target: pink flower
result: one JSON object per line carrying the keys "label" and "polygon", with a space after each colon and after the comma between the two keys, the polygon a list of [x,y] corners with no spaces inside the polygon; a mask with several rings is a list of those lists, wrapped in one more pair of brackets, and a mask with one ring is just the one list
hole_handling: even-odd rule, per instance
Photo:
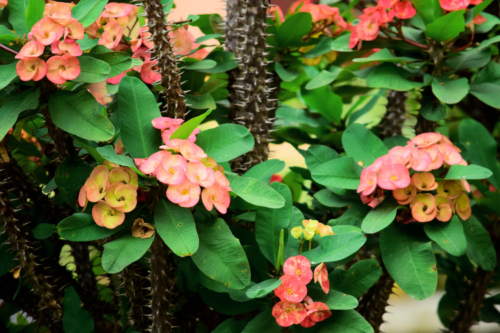
{"label": "pink flower", "polygon": [[272,313],[273,317],[275,317],[278,324],[283,327],[288,327],[292,325],[301,323],[307,316],[307,311],[301,303],[290,302],[286,301],[281,301],[273,306]]}
{"label": "pink flower", "polygon": [[371,168],[373,167],[368,167],[364,169],[363,169],[361,173],[360,184],[357,190],[357,193],[361,193],[366,196],[371,194],[376,189],[377,183],[377,173]]}
{"label": "pink flower", "polygon": [[[147,49],[143,47],[140,47],[132,56],[132,58],[141,60],[144,63],[151,60],[151,53],[147,52]],[[142,70],[143,64],[135,66],[132,69],[140,73]]]}
{"label": "pink flower", "polygon": [[44,11],[44,17],[50,17],[54,21],[64,26],[65,26],[73,21],[73,19],[71,16],[71,10],[75,5],[72,3],[66,3],[60,2],[50,1],[46,5]]}
{"label": "pink flower", "polygon": [[131,212],[136,207],[137,203],[137,191],[133,186],[128,184],[124,184],[120,182],[116,182],[109,187],[105,196],[105,200],[108,205],[113,208],[123,212]]}
{"label": "pink flower", "polygon": [[152,48],[154,45],[154,43],[148,39],[151,37],[151,33],[147,30],[150,29],[146,26],[144,26],[140,28],[137,38],[130,40],[132,52],[136,53],[141,47],[141,46],[145,46],[142,48],[145,50]]}
{"label": "pink flower", "polygon": [[405,205],[411,202],[415,197],[417,193],[417,190],[415,186],[411,183],[405,188],[400,188],[393,190],[393,197],[397,200],[400,205]]}
{"label": "pink flower", "polygon": [[487,20],[484,16],[483,16],[479,14],[478,15],[474,17],[473,22],[476,25],[480,25],[488,21]]}
{"label": "pink flower", "polygon": [[161,75],[157,72],[158,68],[157,66],[156,66],[158,62],[156,61],[146,61],[145,63],[144,61],[141,71],[141,78],[144,82],[148,84],[152,84],[157,81],[161,80]]}
{"label": "pink flower", "polygon": [[314,303],[306,305],[307,313],[307,318],[316,323],[319,322],[323,321],[329,318],[332,314],[332,313],[326,304],[321,302],[314,302]]}
{"label": "pink flower", "polygon": [[188,208],[194,206],[198,203],[200,195],[201,190],[198,184],[190,182],[186,180],[182,183],[178,185],[169,185],[166,193],[167,197],[171,202],[179,204],[179,206]]}
{"label": "pink flower", "polygon": [[107,189],[110,185],[108,180],[109,176],[109,171],[107,167],[103,165],[95,167],[88,179],[86,181],[84,186],[86,191],[86,198],[91,202],[97,202],[102,199],[103,199],[106,194]]}
{"label": "pink flower", "polygon": [[76,42],[67,42],[64,40],[61,42],[57,40],[51,45],[51,50],[53,54],[61,55],[80,56],[82,55],[82,51],[79,44]]}
{"label": "pink flower", "polygon": [[16,66],[16,71],[22,81],[31,81],[29,80],[37,81],[41,80],[46,74],[47,70],[47,66],[45,62],[41,59],[37,58],[29,58],[25,59],[21,59]]}
{"label": "pink flower", "polygon": [[97,83],[93,83],[86,86],[87,90],[93,95],[97,102],[101,104],[101,105],[105,105],[111,102],[112,102],[113,98],[109,96],[107,89],[106,81],[104,81]]}
{"label": "pink flower", "polygon": [[104,27],[104,31],[101,38],[99,40],[99,45],[103,45],[109,48],[109,49],[113,49],[117,47],[121,40],[123,36],[123,28],[118,21],[113,21],[108,22]]}
{"label": "pink flower", "polygon": [[416,13],[416,9],[413,6],[412,2],[410,1],[400,1],[399,3],[398,1],[394,7],[394,13],[397,18],[402,19],[409,19],[413,17]]}
{"label": "pink flower", "polygon": [[440,133],[423,133],[411,139],[411,142],[414,144],[419,148],[425,148],[435,144],[439,142],[443,137]]}
{"label": "pink flower", "polygon": [[285,275],[293,276],[297,278],[297,282],[305,286],[313,279],[313,273],[311,269],[311,264],[309,260],[303,256],[299,255],[297,256],[288,258],[284,263],[283,267],[283,271]]}
{"label": "pink flower", "polygon": [[111,184],[116,183],[118,183],[130,185],[136,190],[138,189],[138,176],[133,170],[128,167],[117,167],[110,171],[109,174],[108,179]]}
{"label": "pink flower", "polygon": [[441,7],[445,10],[450,11],[457,11],[462,9],[466,9],[469,5],[470,4],[470,0],[440,0]]}
{"label": "pink flower", "polygon": [[419,222],[430,222],[435,218],[437,211],[435,204],[435,200],[433,195],[429,193],[419,193],[410,204],[412,215],[415,220]]}
{"label": "pink flower", "polygon": [[443,158],[436,145],[433,145],[422,149],[425,150],[430,155],[431,159],[431,163],[430,163],[425,171],[430,171],[438,169],[443,165]]}
{"label": "pink flower", "polygon": [[139,169],[142,172],[147,175],[154,175],[163,158],[166,156],[171,155],[171,153],[167,151],[159,151],[150,156],[149,158],[145,159],[134,159],[134,161],[136,165]]}
{"label": "pink flower", "polygon": [[78,201],[79,206],[84,208],[83,209],[82,212],[86,209],[88,203],[88,199],[87,199],[85,186],[86,185],[82,186],[79,192]]}
{"label": "pink flower", "polygon": [[207,187],[211,187],[215,182],[215,174],[213,170],[206,167],[203,163],[199,162],[189,162],[186,174],[186,177],[192,182],[198,183],[200,186]]}
{"label": "pink flower", "polygon": [[291,302],[301,302],[307,294],[307,288],[305,284],[300,283],[297,277],[288,275],[285,275],[280,278],[282,282],[280,286],[273,291],[283,302],[285,300]]}
{"label": "pink flower", "polygon": [[106,79],[106,82],[110,84],[116,84],[120,83],[122,78],[126,76],[127,72],[131,71],[131,69],[129,69],[116,76],[109,78]]}
{"label": "pink flower", "polygon": [[372,17],[368,17],[361,20],[355,28],[356,28],[357,35],[360,40],[367,41],[371,41],[377,38],[377,37],[379,33],[379,25],[377,21],[373,18]]}
{"label": "pink flower", "polygon": [[8,4],[8,0],[0,0],[0,8],[3,8],[7,6]]}
{"label": "pink flower", "polygon": [[15,57],[17,59],[23,59],[36,58],[40,57],[43,53],[45,49],[45,46],[41,43],[37,41],[33,40],[34,41],[30,41],[23,46],[19,52]]}
{"label": "pink flower", "polygon": [[436,219],[442,222],[446,222],[450,220],[452,217],[453,213],[452,204],[450,200],[446,197],[442,195],[435,195],[434,198],[437,211],[436,215]]}
{"label": "pink flower", "polygon": [[388,155],[385,155],[378,158],[374,161],[372,165],[369,166],[372,170],[378,173],[382,167],[386,164],[391,164],[386,162]]}
{"label": "pink flower", "polygon": [[214,206],[222,214],[226,214],[228,208],[230,204],[230,199],[229,192],[220,187],[216,182],[214,185],[210,187],[203,190],[201,195],[203,204],[208,211],[212,210]]}
{"label": "pink flower", "polygon": [[457,213],[462,220],[466,220],[470,218],[471,214],[471,209],[470,202],[469,198],[466,193],[462,192],[454,201],[454,205]]}
{"label": "pink flower", "polygon": [[65,55],[63,56],[54,56],[50,58],[47,62],[47,78],[52,82],[56,84],[64,84],[68,80],[72,80],[78,77],[81,71],[79,62],[77,58],[73,56]]}
{"label": "pink flower", "polygon": [[44,45],[50,45],[55,41],[60,39],[64,35],[64,30],[63,26],[59,24],[48,18],[43,18],[35,24],[32,28],[31,33],[34,39]]}
{"label": "pink flower", "polygon": [[[176,153],[178,153],[180,149],[180,144],[185,140],[179,139],[171,139],[173,140],[168,140],[165,145],[160,146],[161,149],[171,150]],[[163,140],[170,138],[170,137],[172,133],[166,133],[165,135],[165,132],[169,132],[169,130],[165,130],[163,134],[162,135],[162,139],[165,139]]]}
{"label": "pink flower", "polygon": [[84,29],[82,24],[80,23],[75,19],[69,24],[69,25],[65,27],[64,33],[64,37],[67,43],[68,42],[74,41],[76,40],[80,40],[84,38]]}
{"label": "pink flower", "polygon": [[192,142],[188,140],[184,140],[180,145],[180,153],[188,160],[192,162],[197,162],[201,159],[206,158],[207,156],[201,148]]}
{"label": "pink flower", "polygon": [[187,25],[176,29],[169,34],[174,41],[173,46],[175,50],[174,52],[175,54],[184,56],[189,54],[194,47],[195,49],[195,40],[192,34],[187,31],[188,27]]}
{"label": "pink flower", "polygon": [[153,127],[162,130],[168,129],[173,126],[181,125],[184,121],[183,119],[175,119],[167,117],[161,117],[153,119],[152,123]]}
{"label": "pink flower", "polygon": [[223,189],[227,191],[232,191],[229,181],[220,171],[216,171],[215,174],[215,182]]}
{"label": "pink flower", "polygon": [[450,144],[445,143],[441,143],[437,145],[437,147],[443,158],[444,162],[450,165],[459,164],[463,161],[462,157],[455,147]]}
{"label": "pink flower", "polygon": [[165,184],[174,185],[178,185],[184,182],[188,165],[186,159],[180,155],[176,155],[170,154],[163,157],[160,164],[156,170],[156,176],[159,181]]}
{"label": "pink flower", "polygon": [[392,8],[398,1],[399,0],[379,0],[378,2],[378,6],[382,7],[380,8],[388,9]]}
{"label": "pink flower", "polygon": [[328,277],[328,271],[326,265],[322,263],[316,267],[314,271],[314,283],[318,282],[325,293],[328,294],[330,289],[330,283]]}
{"label": "pink flower", "polygon": [[[403,147],[401,146],[397,146],[391,149],[388,154],[387,158],[394,162],[402,164],[406,165],[409,162],[411,153],[413,149],[413,145],[409,144],[409,145]],[[395,164],[393,163],[387,162],[387,159],[385,163],[386,164]],[[396,160],[400,160],[398,161],[396,162]]]}
{"label": "pink flower", "polygon": [[428,153],[424,150],[416,148],[415,147],[412,151],[410,159],[410,165],[413,170],[418,171],[422,171],[427,170],[432,161],[430,154]]}
{"label": "pink flower", "polygon": [[[353,49],[360,41],[360,38],[357,32],[357,30],[355,26],[351,31],[350,39],[348,47],[351,49]],[[358,49],[362,48],[361,47],[361,43],[360,43]]]}
{"label": "pink flower", "polygon": [[108,3],[105,7],[104,11],[102,12],[101,16],[107,18],[116,18],[128,16],[132,11],[133,10],[133,6],[129,4],[121,3]]}
{"label": "pink flower", "polygon": [[102,227],[105,227],[109,229],[113,229],[122,224],[125,219],[125,213],[111,207],[104,201],[100,201],[92,208],[92,215],[96,224]]}
{"label": "pink flower", "polygon": [[400,164],[391,164],[383,167],[378,175],[378,186],[383,189],[390,190],[394,190],[398,188],[405,188],[409,185],[411,181],[408,169],[404,165]]}
{"label": "pink flower", "polygon": [[434,190],[438,187],[438,183],[435,182],[435,178],[432,173],[426,172],[422,172],[424,173],[417,173],[413,174],[411,178],[412,182],[418,190],[423,191],[430,191]]}

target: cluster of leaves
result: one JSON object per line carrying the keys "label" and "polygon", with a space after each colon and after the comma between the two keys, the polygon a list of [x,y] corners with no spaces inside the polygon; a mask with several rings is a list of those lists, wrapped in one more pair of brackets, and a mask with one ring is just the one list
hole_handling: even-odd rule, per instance
{"label": "cluster of leaves", "polygon": [[[500,172],[498,160],[500,69],[498,62],[498,3],[488,0],[448,13],[438,0],[412,0],[416,12],[410,19],[380,24],[379,32],[352,49],[349,45],[364,8],[358,1],[332,1],[318,6],[307,0],[298,1],[287,14],[273,8],[267,21],[267,58],[279,101],[275,114],[273,137],[277,143],[289,142],[304,157],[305,165],[290,165],[286,172],[284,160],[270,159],[252,166],[244,174],[233,173],[229,162],[251,151],[258,139],[253,129],[229,122],[231,73],[241,61],[223,47],[226,40],[220,15],[191,15],[183,22],[168,22],[174,33],[195,25],[205,36],[188,41],[190,52],[170,55],[184,71],[179,73],[186,104],[192,109],[185,122],[162,143],[162,132],[153,126],[165,103],[161,82],[146,79],[133,69],[143,65],[130,48],[132,38],[125,36],[109,48],[92,39],[87,28],[83,39],[78,39],[80,75],[57,85],[48,78],[27,82],[18,76],[19,54],[30,38],[31,27],[44,18],[44,0],[0,0],[0,61],[0,208],[3,219],[0,252],[0,329],[11,332],[144,332],[160,313],[182,332],[280,332],[288,310],[271,311],[279,301],[274,292],[291,273],[283,267],[287,259],[303,255],[330,286],[310,284],[307,288],[308,302],[319,303],[328,316],[306,328],[295,325],[289,329],[299,332],[378,332],[381,319],[372,314],[383,312],[391,290],[383,291],[381,285],[396,283],[409,296],[420,301],[435,294],[439,274],[447,276],[445,291],[437,312],[444,326],[453,332],[462,332],[479,320],[500,323],[498,295],[486,298],[487,291],[498,283],[497,272]],[[438,131],[462,153],[461,165],[445,166],[442,172],[434,172],[435,180],[466,181],[472,189],[461,194],[470,205],[466,214],[455,214],[447,221],[407,222],[408,210],[390,197],[371,208],[357,192],[363,171],[395,147],[404,146],[418,134]],[[140,163],[158,153],[160,146],[177,153],[169,140],[186,140],[196,133],[196,143],[229,182],[230,203],[227,212],[207,209],[203,202],[182,207],[167,199],[169,184],[141,171]],[[94,169],[106,165],[125,170],[137,179],[138,197],[133,196],[134,205],[118,223],[102,226],[77,204],[79,193]],[[71,17],[86,28],[101,19],[107,0],[83,0],[71,9]],[[148,27],[141,5],[124,24],[139,22],[138,27]],[[155,290],[156,275],[167,277],[172,290]],[[170,306],[161,309],[154,297],[168,298]],[[166,17],[174,2],[162,1]],[[163,76],[150,64],[151,77]],[[209,52],[205,41],[218,41]],[[189,56],[204,50],[203,58]],[[92,33],[103,34],[104,24]],[[145,28],[138,38],[148,38]],[[168,253],[157,250],[166,245]]]}

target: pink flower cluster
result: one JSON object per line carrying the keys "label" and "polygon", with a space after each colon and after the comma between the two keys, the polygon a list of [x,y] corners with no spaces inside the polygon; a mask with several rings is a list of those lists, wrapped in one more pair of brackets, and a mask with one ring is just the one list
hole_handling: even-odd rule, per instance
{"label": "pink flower cluster", "polygon": [[[272,308],[272,315],[275,317],[278,324],[283,327],[288,327],[295,324],[299,324],[304,327],[312,327],[318,322],[325,320],[331,316],[331,312],[327,305],[321,302],[314,302],[307,294],[307,286],[313,279],[313,274],[309,260],[303,256],[299,255],[297,256],[288,258],[284,263],[283,270],[285,275],[281,276],[281,285],[274,290],[275,295],[281,300]],[[314,282],[318,282],[327,295],[330,289],[330,284],[328,278],[328,270],[323,262],[314,269]]]}
{"label": "pink flower cluster", "polygon": [[[431,171],[447,166],[458,164],[467,165],[460,154],[460,149],[452,144],[450,140],[439,133],[423,133],[410,140],[406,146],[398,146],[391,149],[388,154],[376,159],[373,164],[363,169],[359,186],[357,192],[361,194],[361,198],[363,202],[374,208],[385,199],[384,190],[391,190],[395,199],[402,205],[410,204],[413,219],[419,222],[428,222],[436,218],[443,222],[449,221],[455,210],[462,219],[470,218],[470,200],[463,190],[470,192],[470,187],[466,180],[436,181]],[[434,190],[438,193],[435,196],[429,193],[420,193]],[[410,169],[415,171],[410,178]],[[406,220],[406,222],[412,222],[413,220]]]}
{"label": "pink flower cluster", "polygon": [[483,0],[440,0],[440,4],[442,8],[443,9],[447,11],[458,11],[464,9],[465,9],[470,5],[477,5],[483,2]]}
{"label": "pink flower cluster", "polygon": [[7,6],[8,4],[8,0],[0,0],[0,8],[3,8]]}
{"label": "pink flower cluster", "polygon": [[137,203],[138,175],[128,167],[120,167],[109,162],[107,165],[98,166],[94,169],[82,188],[81,188],[78,199],[79,205],[85,209],[89,201],[96,203],[92,210],[92,215],[97,225],[111,229],[113,229],[122,224],[125,218],[125,213],[130,212],[136,207]]}
{"label": "pink flower cluster", "polygon": [[[75,5],[73,4],[49,1],[45,8],[43,18],[34,25],[28,35],[30,41],[24,45],[20,51],[16,56],[16,59],[20,59],[16,66],[17,73],[22,81],[38,81],[46,76],[52,82],[56,84],[63,84],[68,80],[72,80],[80,75],[80,65],[79,61],[76,57],[82,54],[81,46],[75,41],[84,38],[84,28],[76,19],[71,17],[71,8]],[[51,45],[51,52],[53,55],[46,62],[40,58],[45,53],[45,47]]]}
{"label": "pink flower cluster", "polygon": [[165,195],[172,202],[182,207],[194,207],[199,201],[200,195],[205,208],[210,211],[215,207],[220,213],[225,214],[230,203],[229,192],[231,188],[222,166],[219,165],[194,143],[200,130],[196,128],[187,140],[175,139],[170,139],[171,135],[181,126],[184,120],[161,117],[153,120],[153,126],[162,131],[162,138],[165,145],[161,146],[161,151],[155,153],[146,159],[135,159],[136,166],[145,174],[156,177],[160,182],[169,185]]}
{"label": "pink flower cluster", "polygon": [[351,33],[349,48],[353,48],[361,41],[371,41],[377,38],[381,27],[385,27],[396,17],[400,19],[410,19],[417,13],[411,1],[405,0],[379,0],[376,6],[363,9],[363,14],[359,17],[361,20],[357,25],[349,29]]}

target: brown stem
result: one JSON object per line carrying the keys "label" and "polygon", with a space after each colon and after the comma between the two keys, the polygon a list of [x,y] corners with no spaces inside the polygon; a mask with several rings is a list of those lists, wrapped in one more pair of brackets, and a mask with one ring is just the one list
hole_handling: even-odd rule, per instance
{"label": "brown stem", "polygon": [[2,49],[12,54],[17,55],[18,53],[17,51],[13,50],[2,44],[0,44],[0,49]]}

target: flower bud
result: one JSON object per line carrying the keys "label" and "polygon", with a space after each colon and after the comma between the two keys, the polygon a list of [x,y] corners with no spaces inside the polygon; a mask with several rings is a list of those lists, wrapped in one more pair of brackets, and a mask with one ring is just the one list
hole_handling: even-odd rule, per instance
{"label": "flower bud", "polygon": [[300,239],[302,235],[303,231],[302,227],[298,226],[293,228],[292,227],[291,233],[292,237],[297,238],[295,239]]}
{"label": "flower bud", "polygon": [[304,239],[309,241],[314,237],[315,233],[315,231],[308,228],[307,228],[303,230],[304,235]]}
{"label": "flower bud", "polygon": [[318,228],[319,222],[316,220],[303,220],[303,226],[307,229],[311,230],[314,234]]}

